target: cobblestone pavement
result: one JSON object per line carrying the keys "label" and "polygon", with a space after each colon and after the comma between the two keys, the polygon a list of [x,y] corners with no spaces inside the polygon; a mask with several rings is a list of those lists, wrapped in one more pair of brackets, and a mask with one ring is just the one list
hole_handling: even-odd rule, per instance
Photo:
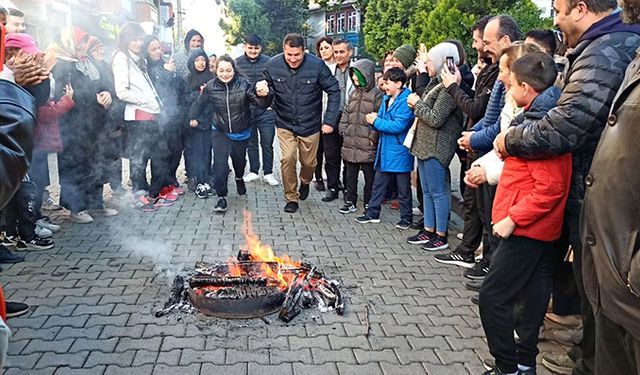
{"label": "cobblestone pavement", "polygon": [[[62,231],[54,235],[55,249],[28,253],[25,263],[3,266],[0,278],[8,300],[25,302],[33,306],[29,314],[8,321],[13,331],[5,374],[303,374],[482,374],[482,358],[489,358],[476,306],[469,301],[473,293],[465,290],[460,268],[438,265],[429,254],[403,241],[412,232],[394,229],[400,214],[384,206],[381,224],[363,225],[338,212],[338,202],[322,203],[320,193],[313,192],[297,214],[285,214],[282,210],[285,203],[281,186],[272,187],[260,182],[248,184],[248,195],[239,198],[231,181],[228,213],[221,215],[212,214],[215,199],[199,200],[189,194],[174,205],[153,213],[142,213],[112,200],[108,203],[120,207],[121,215],[111,218],[96,217],[95,223],[83,225],[69,223],[64,213],[52,217],[62,223]],[[196,261],[220,261],[236,253],[243,240],[241,228],[244,208],[253,212],[254,231],[277,251],[316,264],[331,277],[343,281],[348,298],[345,316],[310,311],[287,325],[277,320],[226,321],[201,317],[155,318],[152,314],[167,298],[169,283],[176,271],[193,266]],[[542,349],[558,350],[557,344],[541,344]],[[453,216],[453,227],[460,227],[459,217]],[[368,318],[371,333],[366,335]]]}

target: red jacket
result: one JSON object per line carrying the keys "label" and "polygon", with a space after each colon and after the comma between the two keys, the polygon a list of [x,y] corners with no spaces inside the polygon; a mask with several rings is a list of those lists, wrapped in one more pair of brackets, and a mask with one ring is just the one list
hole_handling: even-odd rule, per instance
{"label": "red jacket", "polygon": [[515,157],[508,157],[505,161],[493,205],[492,214],[493,223],[497,223],[508,216],[516,223],[516,228],[512,235],[520,236],[547,242],[556,240],[560,237],[564,216],[564,211],[569,192],[572,170],[572,157],[569,153],[555,158],[542,160],[528,160]]}
{"label": "red jacket", "polygon": [[63,147],[58,120],[75,106],[74,101],[68,96],[64,94],[57,103],[50,101],[46,104],[39,107],[37,111],[37,124],[34,133],[34,149],[41,150],[52,152],[63,152]]}

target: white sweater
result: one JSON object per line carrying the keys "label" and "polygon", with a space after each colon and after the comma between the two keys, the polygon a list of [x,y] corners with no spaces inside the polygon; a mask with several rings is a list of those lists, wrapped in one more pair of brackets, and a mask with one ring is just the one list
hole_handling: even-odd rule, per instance
{"label": "white sweater", "polygon": [[124,114],[124,121],[135,121],[135,111],[138,110],[157,115],[160,111],[160,105],[156,91],[152,84],[150,79],[147,74],[141,71],[133,59],[137,58],[136,55],[129,57],[119,50],[114,56],[112,64],[116,94],[119,99],[126,103]]}

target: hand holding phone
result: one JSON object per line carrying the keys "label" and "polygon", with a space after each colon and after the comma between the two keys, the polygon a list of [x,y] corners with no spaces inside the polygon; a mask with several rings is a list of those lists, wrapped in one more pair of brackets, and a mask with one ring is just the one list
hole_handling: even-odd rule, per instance
{"label": "hand holding phone", "polygon": [[451,74],[455,74],[456,70],[454,59],[452,56],[447,56],[446,59],[446,65]]}

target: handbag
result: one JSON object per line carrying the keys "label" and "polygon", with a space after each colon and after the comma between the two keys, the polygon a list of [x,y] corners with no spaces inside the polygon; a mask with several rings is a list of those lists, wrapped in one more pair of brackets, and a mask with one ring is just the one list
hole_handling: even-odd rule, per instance
{"label": "handbag", "polygon": [[403,146],[410,150],[412,146],[413,142],[415,138],[415,134],[417,126],[418,118],[414,119],[414,122],[408,132],[403,142]]}

